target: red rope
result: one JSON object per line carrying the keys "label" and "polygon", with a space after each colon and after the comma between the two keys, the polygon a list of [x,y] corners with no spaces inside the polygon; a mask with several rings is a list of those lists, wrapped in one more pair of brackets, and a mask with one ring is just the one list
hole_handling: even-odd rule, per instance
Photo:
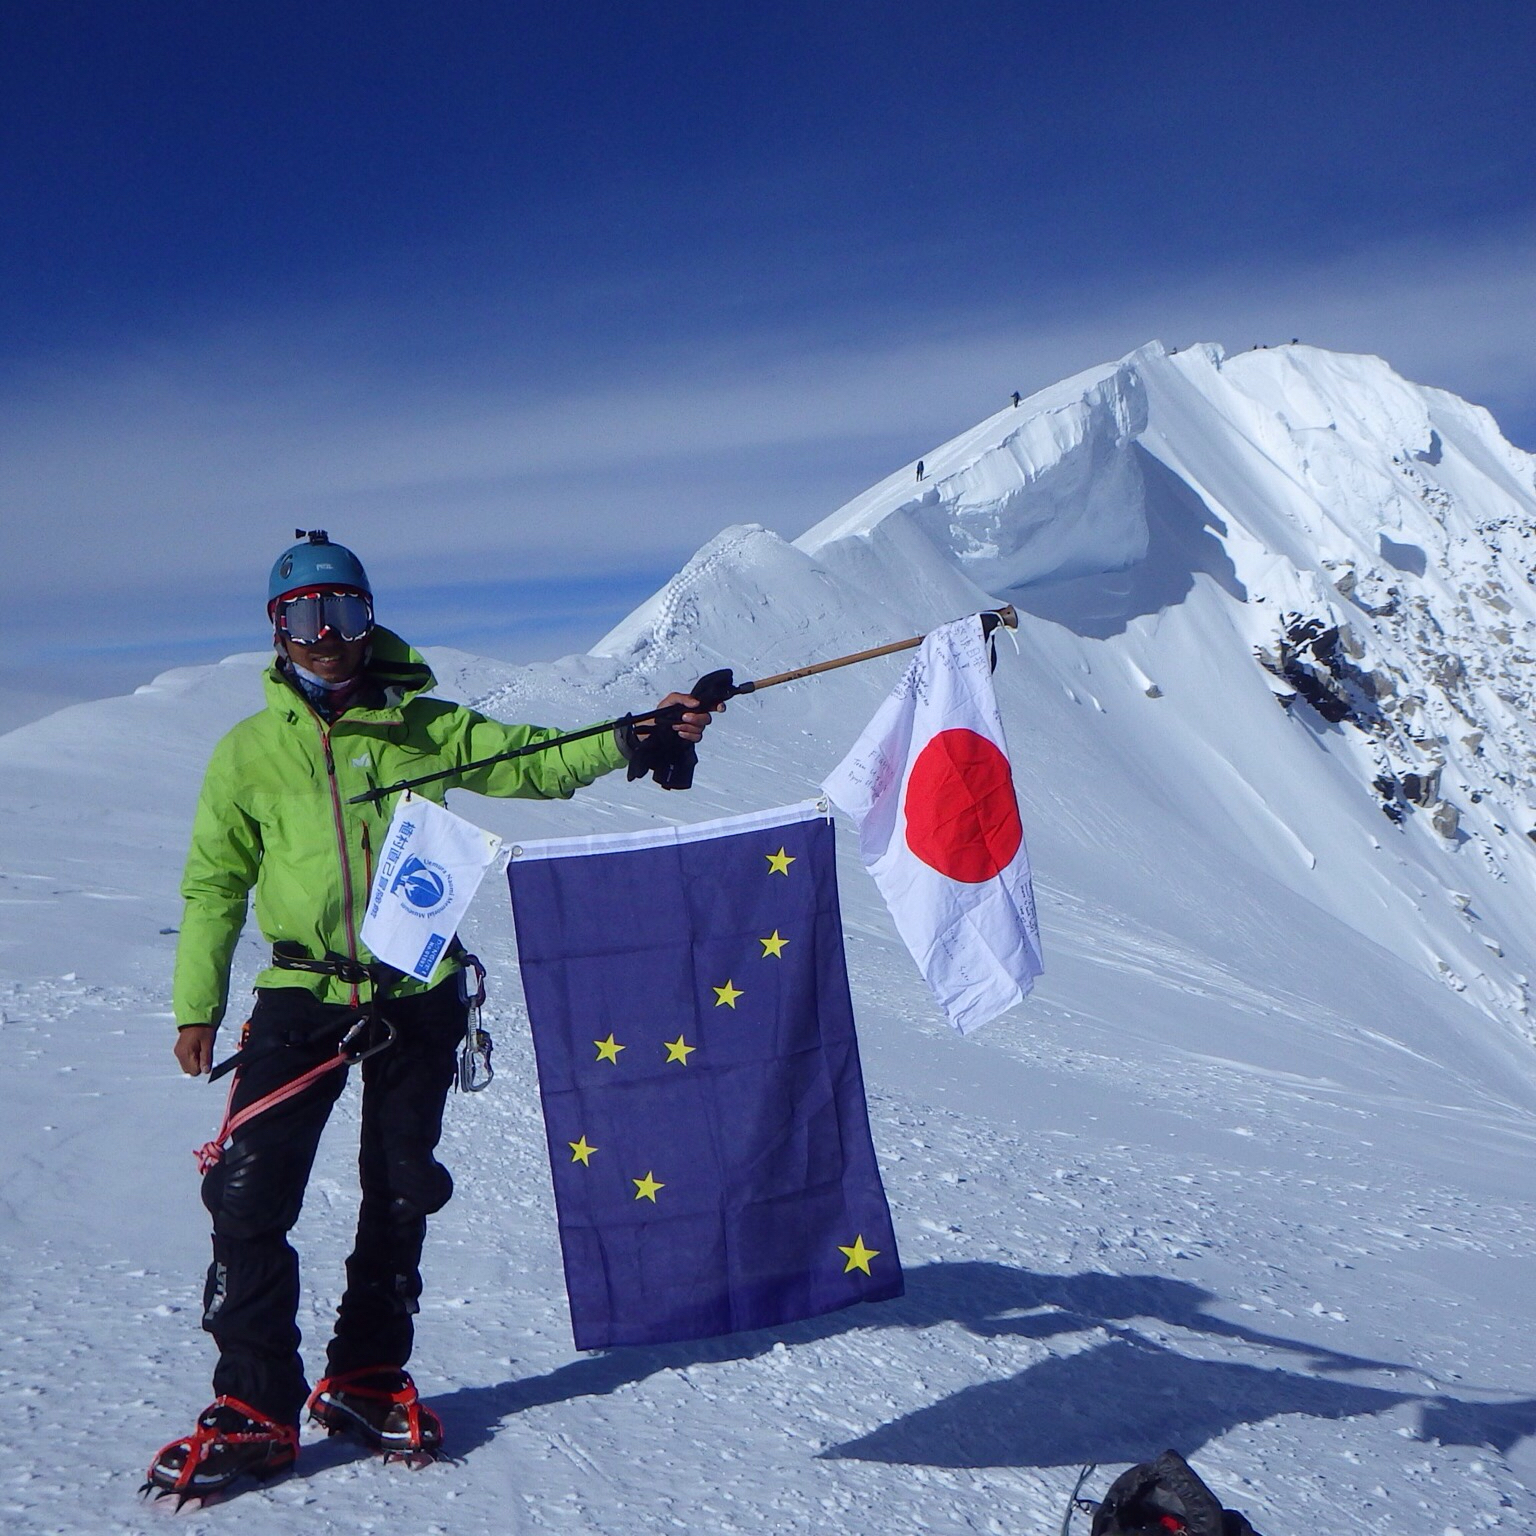
{"label": "red rope", "polygon": [[330,1070],[351,1065],[351,1058],[339,1053],[231,1115],[231,1109],[239,1080],[238,1072],[231,1085],[222,1123],[214,1138],[193,1152],[200,1172],[205,1175],[222,1161],[226,1144],[239,1129],[268,1110],[298,1095]]}

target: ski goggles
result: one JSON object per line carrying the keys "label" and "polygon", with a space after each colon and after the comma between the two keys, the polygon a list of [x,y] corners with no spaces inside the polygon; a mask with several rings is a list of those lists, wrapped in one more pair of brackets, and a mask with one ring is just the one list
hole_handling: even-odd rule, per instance
{"label": "ski goggles", "polygon": [[352,592],[317,592],[299,593],[276,602],[273,618],[278,632],[289,640],[302,645],[316,645],[329,631],[345,642],[364,638],[374,626],[370,599],[363,594]]}

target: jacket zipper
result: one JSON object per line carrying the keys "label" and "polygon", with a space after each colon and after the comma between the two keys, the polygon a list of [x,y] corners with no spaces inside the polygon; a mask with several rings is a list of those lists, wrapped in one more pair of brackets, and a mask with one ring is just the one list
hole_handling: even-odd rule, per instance
{"label": "jacket zipper", "polygon": [[[349,958],[356,963],[359,957],[355,925],[355,913],[350,859],[346,841],[344,818],[337,780],[329,728],[318,721],[325,759],[344,888],[344,917]],[[360,990],[354,981],[350,986],[350,1006],[360,1006]]]}

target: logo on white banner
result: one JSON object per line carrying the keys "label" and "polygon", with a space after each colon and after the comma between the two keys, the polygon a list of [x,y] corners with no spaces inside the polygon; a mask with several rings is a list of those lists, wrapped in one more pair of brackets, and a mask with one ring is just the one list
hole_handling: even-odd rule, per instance
{"label": "logo on white banner", "polygon": [[451,876],[445,867],[414,854],[407,858],[390,886],[391,894],[397,894],[423,916],[432,916],[443,910],[452,899],[453,885]]}

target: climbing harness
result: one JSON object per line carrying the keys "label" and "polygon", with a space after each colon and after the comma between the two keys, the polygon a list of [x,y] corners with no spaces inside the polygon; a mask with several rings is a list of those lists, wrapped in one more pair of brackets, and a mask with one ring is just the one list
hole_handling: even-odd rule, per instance
{"label": "climbing harness", "polygon": [[[402,973],[377,961],[369,966],[333,952],[321,960],[312,959],[296,943],[284,942],[273,946],[273,965],[278,968],[335,976],[347,983],[371,982],[374,996],[364,1011],[342,1029],[335,1054],[236,1112],[231,1112],[239,1078],[232,1082],[221,1124],[213,1138],[194,1151],[200,1173],[206,1174],[222,1161],[227,1144],[239,1130],[274,1107],[296,1097],[333,1070],[349,1068],[387,1049],[396,1039],[399,1031],[381,1010],[389,989]],[[486,972],[482,962],[455,939],[450,952],[456,954],[462,965],[457,984],[467,1009],[466,1033],[457,1053],[454,1087],[469,1094],[483,1091],[494,1079],[492,1036],[481,1025],[481,1012],[486,996]],[[247,1057],[248,1020],[238,1049],[209,1075],[215,1079],[237,1069]],[[316,1033],[322,1036],[339,1026],[330,1023]]]}
{"label": "climbing harness", "polygon": [[[360,1024],[377,1023],[387,1036],[379,1043],[370,1042],[362,1049],[355,1045],[359,1031],[357,1023],[348,1028],[345,1049],[352,1063],[385,1048],[394,1038],[393,1028],[378,1014],[378,1008],[389,988],[400,979],[402,972],[379,962],[368,965],[332,951],[322,960],[312,959],[297,942],[282,941],[273,945],[272,968],[333,976],[354,987],[369,981],[373,987],[373,998],[359,1020]],[[246,1056],[249,1023],[247,1019],[237,1050],[210,1071],[210,1081],[215,1081],[239,1067]],[[310,1038],[317,1039],[335,1028],[335,1024],[326,1024]]]}
{"label": "climbing harness", "polygon": [[[322,960],[312,959],[297,943],[281,942],[273,947],[274,967],[335,976],[352,985],[369,980],[374,990],[369,1004],[348,1024],[327,1023],[311,1040],[342,1027],[335,1054],[234,1113],[233,1104],[239,1083],[238,1074],[232,1081],[221,1125],[212,1139],[193,1151],[201,1174],[206,1174],[222,1161],[227,1144],[239,1129],[273,1108],[300,1095],[329,1072],[354,1066],[390,1047],[397,1037],[397,1029],[381,1010],[390,987],[402,973],[379,962],[369,966],[332,952]],[[240,1048],[209,1075],[214,1079],[238,1068],[248,1054],[249,1019],[242,1031]]]}

